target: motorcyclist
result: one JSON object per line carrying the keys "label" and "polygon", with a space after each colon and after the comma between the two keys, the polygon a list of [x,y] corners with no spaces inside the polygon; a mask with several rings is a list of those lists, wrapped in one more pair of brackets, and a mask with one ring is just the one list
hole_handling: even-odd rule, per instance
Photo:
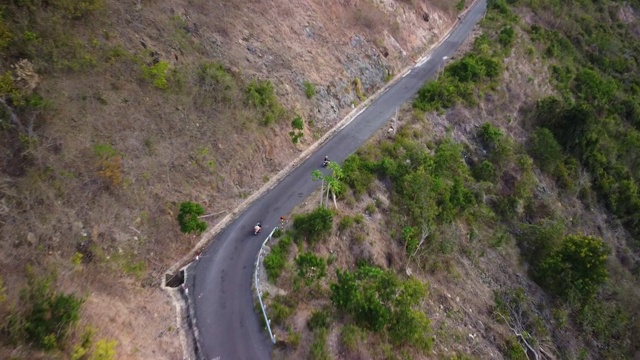
{"label": "motorcyclist", "polygon": [[259,221],[254,227],[254,234],[257,234],[261,231],[262,227],[261,223]]}
{"label": "motorcyclist", "polygon": [[330,162],[329,158],[330,157],[326,156],[325,155],[323,163],[323,167],[326,167]]}

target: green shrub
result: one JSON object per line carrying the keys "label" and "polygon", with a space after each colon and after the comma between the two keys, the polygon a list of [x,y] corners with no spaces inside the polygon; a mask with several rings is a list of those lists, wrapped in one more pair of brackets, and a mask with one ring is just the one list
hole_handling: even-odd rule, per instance
{"label": "green shrub", "polygon": [[478,181],[494,182],[496,179],[496,173],[493,164],[487,160],[482,160],[478,165],[473,168],[472,173],[475,179]]}
{"label": "green shrub", "polygon": [[595,71],[588,69],[583,69],[577,73],[574,82],[575,92],[585,101],[595,104],[606,104],[612,99],[617,89],[615,81],[605,78]]}
{"label": "green shrub", "polygon": [[507,163],[512,160],[513,154],[513,150],[511,141],[503,135],[502,131],[489,123],[485,123],[480,128],[478,132],[478,137],[483,148],[487,151],[489,159],[500,168],[504,168]]}
{"label": "green shrub", "polygon": [[117,345],[117,341],[113,340],[106,340],[102,339],[97,341],[94,352],[88,360],[113,360],[117,354],[115,349]]}
{"label": "green shrub", "polygon": [[354,222],[354,221],[353,217],[346,215],[345,215],[341,220],[339,224],[338,223],[338,228],[341,232],[346,230],[353,226]]}
{"label": "green shrub", "polygon": [[286,260],[288,255],[290,246],[292,242],[292,238],[288,235],[286,235],[278,241],[277,245],[271,248],[271,251],[265,256],[264,261],[264,265],[269,279],[274,283],[279,277],[286,264]]}
{"label": "green shrub", "polygon": [[328,310],[314,310],[310,318],[307,323],[308,328],[313,331],[320,329],[328,329],[331,324],[331,315]]}
{"label": "green shrub", "polygon": [[578,235],[569,235],[564,238],[558,249],[553,252],[542,261],[536,272],[537,279],[549,290],[555,294],[566,298],[574,296],[584,299],[592,298],[598,291],[608,276],[606,264],[609,251],[602,239],[590,236]]}
{"label": "green shrub", "polygon": [[333,218],[332,212],[328,209],[323,207],[320,207],[305,215],[295,215],[293,221],[293,226],[295,233],[296,240],[305,240],[312,244],[329,234],[332,228]]}
{"label": "green shrub", "polygon": [[204,63],[200,65],[197,74],[198,84],[200,88],[207,97],[215,97],[224,102],[229,102],[238,96],[238,83],[231,73],[229,73],[224,65],[216,62]]}
{"label": "green shrub", "polygon": [[364,340],[365,336],[364,332],[361,329],[354,325],[349,324],[341,328],[340,335],[340,340],[342,344],[347,350],[351,351],[355,351],[358,347],[359,343]]}
{"label": "green shrub", "polygon": [[298,270],[298,274],[304,281],[308,286],[315,281],[318,280],[326,275],[326,262],[324,258],[319,257],[314,254],[310,252],[306,252],[297,256],[295,260]]}
{"label": "green shrub", "polygon": [[367,205],[365,208],[365,212],[370,215],[374,214],[376,212],[377,208],[375,203],[373,202],[372,202],[368,204]]}
{"label": "green shrub", "polygon": [[355,88],[355,93],[357,97],[360,101],[364,101],[366,98],[366,97],[363,92],[363,89],[362,84],[360,79],[356,77],[353,82],[354,90]]}
{"label": "green shrub", "polygon": [[80,310],[84,300],[73,295],[69,295],[55,291],[52,287],[53,277],[38,278],[29,270],[28,287],[22,290],[21,297],[22,306],[24,306],[24,312],[12,314],[8,320],[7,327],[11,338],[17,341],[31,343],[40,348],[47,350],[62,349],[65,340],[69,330],[76,324],[80,317]]}
{"label": "green shrub", "polygon": [[202,206],[196,203],[190,202],[184,202],[180,204],[179,213],[177,218],[180,228],[183,233],[201,233],[205,231],[207,227],[207,223],[199,219],[199,215],[200,216],[204,214],[204,210]]}
{"label": "green shrub", "polygon": [[284,110],[278,101],[272,83],[268,80],[254,80],[246,87],[246,94],[248,103],[253,106],[259,111],[260,111],[263,117],[263,125],[269,125],[281,118],[284,114]]}
{"label": "green shrub", "polygon": [[503,349],[503,353],[507,359],[512,360],[527,360],[528,358],[522,346],[519,342],[517,338],[510,337],[504,345]]}
{"label": "green shrub", "polygon": [[522,223],[520,225],[516,239],[524,257],[531,263],[534,269],[545,259],[550,256],[553,251],[559,246],[565,233],[566,228],[561,222],[545,221],[538,224],[530,224]]}
{"label": "green shrub", "polygon": [[486,71],[482,63],[480,62],[478,57],[474,55],[468,55],[446,67],[445,73],[449,75],[461,82],[479,82],[485,75]]}
{"label": "green shrub", "polygon": [[327,347],[327,343],[328,329],[320,329],[314,332],[314,339],[310,347],[310,350],[308,358],[310,360],[328,360],[331,358],[328,351]]}
{"label": "green shrub", "polygon": [[309,99],[313,98],[315,96],[316,92],[316,90],[314,84],[310,82],[306,81],[303,84],[306,97]]}
{"label": "green shrub", "polygon": [[162,60],[150,66],[148,65],[142,65],[142,75],[143,79],[150,81],[156,88],[164,90],[169,88],[169,84],[167,80],[166,73],[170,65],[166,61],[162,61]]}
{"label": "green shrub", "polygon": [[300,344],[301,340],[301,334],[297,332],[290,328],[289,328],[287,332],[287,341],[286,339],[287,344],[291,346],[293,349],[297,349]]}
{"label": "green shrub", "polygon": [[429,322],[425,315],[415,308],[426,295],[426,289],[420,281],[413,279],[405,281],[401,281],[391,272],[367,265],[360,265],[355,273],[337,270],[337,282],[330,285],[332,293],[331,300],[338,310],[349,314],[353,317],[357,324],[376,332],[387,331],[392,341],[397,344],[408,344],[424,350],[431,348],[431,342],[428,335],[429,331]]}
{"label": "green shrub", "polygon": [[412,104],[413,108],[427,112],[428,111],[440,110],[452,107],[459,98],[455,83],[446,81],[430,81],[421,88]]}
{"label": "green shrub", "polygon": [[513,43],[515,39],[515,32],[512,26],[505,26],[500,31],[498,40],[501,45],[505,47],[511,46]]}
{"label": "green shrub", "polygon": [[4,51],[9,45],[11,41],[14,36],[7,25],[2,18],[1,16],[0,19],[0,51]]}
{"label": "green shrub", "polygon": [[303,132],[304,124],[303,120],[300,116],[296,116],[292,121],[291,126],[293,130],[293,131],[289,132],[289,134],[292,140],[293,144],[297,144],[298,143],[300,138],[302,138],[304,134]]}
{"label": "green shrub", "polygon": [[489,0],[487,3],[487,9],[492,10],[494,10],[503,15],[507,15],[511,14],[511,12],[508,5],[506,0]]}
{"label": "green shrub", "polygon": [[492,147],[502,139],[503,135],[502,131],[498,128],[487,122],[480,127],[478,132],[478,136],[483,146],[488,147]]}
{"label": "green shrub", "polygon": [[405,245],[405,247],[407,254],[412,255],[416,250],[418,245],[417,230],[413,227],[409,226],[405,226],[402,230],[402,240]]}
{"label": "green shrub", "polygon": [[293,314],[294,310],[293,304],[285,297],[278,295],[280,296],[276,296],[268,308],[269,317],[273,322],[274,324],[279,325],[283,324],[284,321]]}
{"label": "green shrub", "polygon": [[370,171],[371,164],[357,154],[348,157],[342,164],[343,176],[343,181],[351,187],[356,195],[360,195],[369,190],[376,176]]}
{"label": "green shrub", "polygon": [[554,174],[557,167],[563,162],[564,156],[562,148],[558,143],[550,130],[546,128],[539,128],[534,131],[531,140],[531,144],[529,149],[532,156],[539,165],[542,170],[550,174]]}

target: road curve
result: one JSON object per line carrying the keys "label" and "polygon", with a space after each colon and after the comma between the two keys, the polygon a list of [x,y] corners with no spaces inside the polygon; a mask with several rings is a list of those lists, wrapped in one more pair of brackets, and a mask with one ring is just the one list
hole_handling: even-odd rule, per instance
{"label": "road curve", "polygon": [[272,345],[266,332],[259,324],[258,314],[254,310],[254,301],[251,287],[254,262],[264,237],[253,236],[252,227],[258,221],[263,221],[265,237],[278,222],[281,215],[286,214],[319,187],[319,182],[311,181],[311,171],[318,169],[324,155],[340,163],[371,137],[373,133],[390,119],[395,109],[412,98],[422,85],[435,74],[444,61],[454,53],[467,37],[486,9],[486,0],[478,0],[450,34],[427,58],[419,62],[410,72],[393,84],[342,130],[317,149],[317,156],[313,156],[300,164],[277,185],[252,204],[227,227],[216,238],[202,253],[198,260],[187,266],[185,286],[188,290],[188,300],[193,316],[192,320],[198,335],[196,342],[198,358],[210,360],[247,360],[270,359]]}

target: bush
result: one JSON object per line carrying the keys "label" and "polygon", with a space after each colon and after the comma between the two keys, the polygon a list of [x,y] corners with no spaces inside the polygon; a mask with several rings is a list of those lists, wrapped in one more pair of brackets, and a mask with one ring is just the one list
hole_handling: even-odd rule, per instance
{"label": "bush", "polygon": [[351,155],[342,163],[343,177],[344,182],[351,187],[356,195],[360,195],[369,190],[375,178],[374,174],[370,170],[371,164],[358,155]]}
{"label": "bush", "polygon": [[159,61],[151,66],[146,65],[142,65],[142,75],[143,79],[153,82],[152,83],[155,87],[163,90],[168,89],[169,85],[166,77],[166,73],[170,65],[165,61]]}
{"label": "bush", "polygon": [[576,296],[582,299],[592,298],[598,291],[608,276],[606,264],[609,251],[602,239],[590,236],[578,235],[570,235],[564,238],[559,248],[541,262],[536,275],[542,285],[555,294],[565,298]]}
{"label": "bush", "polygon": [[498,40],[501,45],[505,47],[511,46],[515,39],[515,32],[512,26],[505,26],[505,27],[501,29]]}
{"label": "bush", "polygon": [[289,132],[289,134],[292,140],[293,144],[297,144],[298,143],[300,138],[302,138],[304,134],[303,132],[304,124],[303,119],[299,116],[297,116],[292,120],[291,125],[293,131]]}
{"label": "bush", "polygon": [[89,360],[114,360],[116,353],[115,347],[117,346],[117,342],[114,340],[104,340],[102,339],[97,341],[95,349]]}
{"label": "bush", "polygon": [[269,316],[273,323],[277,325],[281,325],[288,317],[292,315],[294,311],[294,307],[290,300],[285,297],[279,295],[275,297],[273,301],[268,308],[269,312]]}
{"label": "bush", "polygon": [[401,281],[391,272],[367,265],[360,265],[355,273],[337,270],[337,282],[330,285],[332,293],[331,300],[338,310],[348,313],[353,317],[357,324],[373,331],[380,332],[386,330],[394,343],[399,344],[408,344],[423,349],[431,348],[431,343],[428,337],[429,330],[429,320],[419,311],[414,309],[426,295],[426,290],[423,284],[416,280]]}
{"label": "bush", "polygon": [[213,96],[221,101],[228,102],[232,101],[237,96],[239,90],[237,81],[226,69],[224,65],[219,63],[203,63],[198,70],[198,85],[205,95],[208,98]]}
{"label": "bush", "polygon": [[315,96],[316,92],[316,90],[314,84],[310,82],[306,81],[303,84],[306,97],[309,99],[313,98]]}
{"label": "bush", "polygon": [[523,255],[531,264],[534,269],[538,267],[541,262],[552,254],[557,249],[561,242],[565,232],[565,225],[559,222],[546,221],[539,224],[530,224],[522,223],[518,230],[517,241]]}
{"label": "bush", "polygon": [[315,334],[314,339],[311,345],[308,360],[329,360],[330,356],[327,347],[327,343],[328,329],[319,329]]}
{"label": "bush", "polygon": [[416,98],[412,104],[413,108],[427,112],[428,111],[440,110],[452,107],[456,102],[459,97],[456,86],[453,82],[445,81],[430,81],[419,90]]}
{"label": "bush", "polygon": [[25,309],[23,313],[17,313],[10,315],[7,325],[10,338],[19,341],[27,341],[44,350],[51,350],[62,349],[64,341],[70,328],[77,323],[80,317],[80,309],[84,301],[74,295],[68,295],[53,290],[51,286],[53,281],[53,277],[37,278],[29,270],[28,287],[22,290],[21,301]]}
{"label": "bush", "polygon": [[287,341],[286,339],[287,344],[291,346],[293,349],[297,349],[300,344],[301,340],[301,334],[297,332],[290,328],[289,328],[287,332]]}
{"label": "bush", "polygon": [[286,235],[278,241],[277,245],[271,248],[271,250],[264,259],[264,265],[269,279],[274,282],[278,279],[286,263],[286,259],[288,255],[290,246],[292,242],[292,238],[288,235]]}
{"label": "bush", "polygon": [[498,128],[487,122],[480,127],[478,132],[478,136],[480,140],[482,145],[489,148],[493,146],[500,141],[503,137],[502,131]]}
{"label": "bush", "polygon": [[532,157],[534,158],[539,165],[541,169],[549,174],[553,174],[560,163],[562,163],[564,158],[564,154],[560,145],[556,140],[552,132],[546,128],[539,128],[534,131],[531,140],[531,144],[529,149]]}
{"label": "bush", "polygon": [[343,327],[340,332],[340,340],[342,344],[346,349],[350,351],[354,351],[358,348],[358,344],[364,339],[365,335],[361,329],[354,325],[349,324]]}
{"label": "bush", "polygon": [[326,262],[324,258],[321,258],[310,252],[306,252],[301,254],[296,257],[295,262],[298,268],[298,274],[305,282],[308,285],[321,278],[326,275]]}
{"label": "bush", "polygon": [[332,212],[328,209],[323,207],[320,207],[315,210],[305,215],[295,215],[293,221],[293,226],[295,233],[296,240],[307,240],[311,245],[323,237],[329,234],[332,228],[333,218]]}
{"label": "bush", "polygon": [[190,202],[184,202],[180,204],[179,213],[177,219],[179,223],[180,229],[183,233],[201,233],[206,230],[207,226],[206,222],[200,220],[199,217],[204,214],[204,210],[202,206],[196,203]]}
{"label": "bush", "polygon": [[320,329],[328,329],[331,324],[331,314],[326,310],[320,310],[318,311],[314,310],[310,318],[307,323],[308,328],[313,331]]}
{"label": "bush", "polygon": [[512,360],[527,360],[528,358],[525,352],[520,344],[516,338],[510,337],[504,345],[503,349],[503,353],[507,359]]}
{"label": "bush", "polygon": [[487,152],[490,160],[495,164],[502,168],[511,160],[513,153],[512,145],[508,138],[505,137],[500,129],[488,123],[484,123],[478,131],[478,137],[481,144]]}
{"label": "bush", "polygon": [[496,173],[493,164],[487,160],[483,160],[480,164],[474,167],[472,171],[473,177],[478,181],[494,182],[496,179]]}
{"label": "bush", "polygon": [[339,231],[341,231],[341,232],[346,230],[353,226],[354,222],[354,218],[350,216],[346,215],[345,215],[341,220],[338,226]]}
{"label": "bush", "polygon": [[269,80],[254,80],[247,86],[246,93],[248,103],[253,106],[262,113],[264,125],[269,125],[273,123],[284,115],[284,110],[278,101],[272,84]]}

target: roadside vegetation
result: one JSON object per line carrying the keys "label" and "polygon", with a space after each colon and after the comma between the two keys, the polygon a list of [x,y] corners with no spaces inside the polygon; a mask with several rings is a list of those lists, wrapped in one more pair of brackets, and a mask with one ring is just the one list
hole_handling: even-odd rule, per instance
{"label": "roadside vegetation", "polygon": [[[640,163],[636,162],[640,147],[635,105],[637,85],[630,75],[639,71],[632,51],[623,56],[624,45],[636,50],[640,41],[619,18],[634,5],[611,2],[587,2],[578,9],[571,2],[493,0],[483,24],[483,33],[473,40],[470,51],[448,63],[437,80],[425,84],[412,104],[413,111],[393,139],[380,136],[345,160],[340,168],[338,204],[332,212],[336,220],[331,233],[317,231],[317,238],[297,237],[298,249],[290,253],[275,284],[288,294],[288,316],[279,320],[277,331],[287,330],[277,355],[292,358],[309,353],[309,358],[411,358],[431,351],[454,358],[483,357],[491,345],[511,360],[552,356],[562,358],[631,358],[640,351],[640,343],[634,335],[640,331],[638,236]],[[524,100],[517,118],[483,120],[473,128],[451,125],[436,135],[428,121],[467,108],[484,107],[489,98],[499,98],[509,79],[504,73],[514,56],[536,58],[549,69],[553,95]],[[441,286],[440,278],[463,287],[462,271],[469,276],[470,265],[493,295],[465,310],[445,300],[451,288]],[[327,274],[303,281],[306,273],[294,270],[301,257],[317,259],[313,268]],[[484,334],[461,333],[461,328],[482,318]],[[326,340],[326,331],[340,339],[337,349],[322,348],[318,343]],[[534,23],[523,22],[518,14],[527,6],[540,20]],[[589,222],[608,211],[615,219],[600,226]],[[510,133],[515,123],[529,133],[518,141]],[[307,319],[307,330],[295,326],[303,319]],[[496,338],[486,342],[477,342],[476,336]],[[292,237],[304,228],[294,223]],[[487,319],[471,311],[491,314]],[[524,278],[511,274],[522,270]],[[379,246],[386,257],[376,254]]]}

